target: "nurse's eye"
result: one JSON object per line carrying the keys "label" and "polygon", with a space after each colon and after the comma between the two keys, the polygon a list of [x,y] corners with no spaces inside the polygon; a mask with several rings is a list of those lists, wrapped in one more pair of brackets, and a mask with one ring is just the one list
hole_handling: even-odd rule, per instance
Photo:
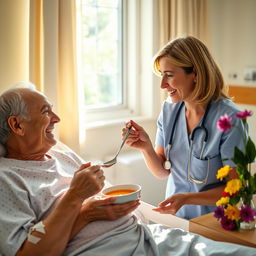
{"label": "nurse's eye", "polygon": [[162,76],[168,79],[169,79],[173,78],[173,74],[171,73],[164,73]]}

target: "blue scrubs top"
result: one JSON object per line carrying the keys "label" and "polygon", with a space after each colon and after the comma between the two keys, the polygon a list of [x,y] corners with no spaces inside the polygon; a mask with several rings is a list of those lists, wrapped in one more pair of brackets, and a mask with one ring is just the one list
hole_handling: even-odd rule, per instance
{"label": "blue scrubs top", "polygon": [[[166,193],[166,198],[177,193],[198,192],[211,189],[225,184],[217,179],[216,176],[218,169],[225,165],[235,166],[231,160],[221,161],[224,159],[233,157],[235,145],[242,150],[244,149],[243,143],[241,135],[237,129],[233,128],[227,132],[223,133],[217,129],[217,122],[222,115],[226,114],[234,118],[236,113],[240,111],[234,103],[228,99],[221,99],[216,102],[211,103],[204,125],[208,131],[208,138],[202,159],[200,159],[200,154],[204,138],[204,133],[202,129],[196,131],[193,143],[193,150],[192,152],[190,173],[192,177],[198,180],[204,180],[207,175],[208,163],[209,165],[209,174],[206,184],[199,184],[189,181],[188,176],[188,169],[190,142],[189,136],[187,132],[187,128],[185,114],[185,105],[181,108],[175,127],[171,149],[169,158],[171,162],[171,172],[168,178]],[[165,101],[157,123],[158,127],[156,137],[156,146],[161,146],[165,148],[165,152],[167,152],[167,147],[169,143],[174,121],[178,108],[178,103],[172,103]],[[214,211],[216,205],[183,205],[175,215],[186,219],[190,219]],[[233,118],[231,123],[243,130],[241,119]]]}

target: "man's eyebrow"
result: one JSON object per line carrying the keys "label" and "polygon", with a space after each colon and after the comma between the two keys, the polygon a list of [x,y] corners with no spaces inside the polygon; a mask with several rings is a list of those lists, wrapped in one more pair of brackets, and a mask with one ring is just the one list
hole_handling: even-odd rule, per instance
{"label": "man's eyebrow", "polygon": [[40,110],[42,111],[46,109],[53,108],[53,105],[51,104],[44,104],[41,108]]}

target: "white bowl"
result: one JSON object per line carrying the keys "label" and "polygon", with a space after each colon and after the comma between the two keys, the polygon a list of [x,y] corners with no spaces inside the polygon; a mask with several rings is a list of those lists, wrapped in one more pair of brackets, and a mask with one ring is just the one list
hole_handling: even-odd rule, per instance
{"label": "white bowl", "polygon": [[[116,185],[106,188],[102,190],[102,194],[105,196],[115,197],[116,200],[112,203],[115,204],[120,204],[128,202],[133,201],[140,199],[141,193],[141,186],[136,184],[119,184],[121,185]],[[108,195],[107,193],[115,191],[119,191],[117,190],[134,190],[134,192],[131,192],[127,194],[113,195]]]}

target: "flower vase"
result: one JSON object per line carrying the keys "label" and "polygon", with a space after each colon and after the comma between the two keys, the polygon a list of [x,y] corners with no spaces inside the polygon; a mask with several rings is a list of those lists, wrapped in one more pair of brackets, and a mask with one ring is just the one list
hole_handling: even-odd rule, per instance
{"label": "flower vase", "polygon": [[[246,202],[246,203],[242,201],[241,209],[240,207],[242,213],[240,214],[243,214],[244,218],[241,218],[245,220],[243,221],[241,221],[240,224],[240,229],[245,230],[251,230],[256,228],[256,216],[253,216],[256,214],[253,214],[254,213],[256,209],[255,208],[254,201],[252,200],[249,201],[251,202]],[[252,217],[251,214],[251,212],[252,213]]]}

